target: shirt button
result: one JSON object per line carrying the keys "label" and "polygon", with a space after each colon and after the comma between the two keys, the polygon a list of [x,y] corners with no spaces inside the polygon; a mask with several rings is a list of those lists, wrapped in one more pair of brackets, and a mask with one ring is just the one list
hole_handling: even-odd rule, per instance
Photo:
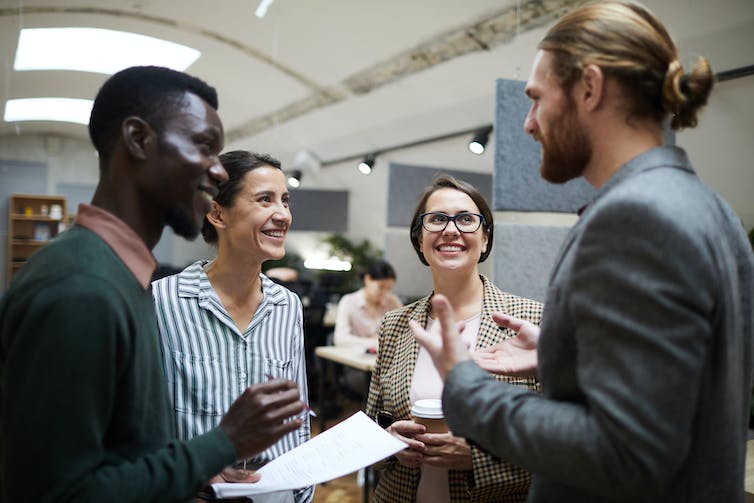
{"label": "shirt button", "polygon": [[240,375],[240,379],[245,382],[247,377],[247,374],[244,372],[243,371]]}

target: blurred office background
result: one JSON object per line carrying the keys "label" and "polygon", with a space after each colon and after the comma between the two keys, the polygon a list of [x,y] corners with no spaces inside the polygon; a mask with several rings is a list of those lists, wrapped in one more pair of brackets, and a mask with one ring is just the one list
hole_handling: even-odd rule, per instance
{"label": "blurred office background", "polygon": [[[450,171],[486,190],[501,226],[494,252],[482,270],[506,289],[537,298],[542,294],[551,257],[575,216],[571,195],[554,186],[540,193],[514,176],[523,170],[536,178],[538,147],[515,138],[527,100],[516,92],[516,81],[526,81],[539,38],[559,14],[583,2],[572,0],[389,0],[378,2],[355,0],[224,0],[214,3],[173,0],[22,0],[0,0],[0,99],[4,120],[0,122],[0,242],[8,242],[8,196],[13,193],[65,195],[69,215],[92,195],[98,176],[98,159],[89,142],[85,124],[44,119],[26,120],[14,116],[19,100],[48,97],[91,99],[112,70],[117,56],[154,56],[129,41],[103,53],[111,69],[63,70],[72,54],[92,63],[104,46],[86,33],[83,48],[66,48],[61,41],[43,41],[42,50],[52,61],[38,69],[17,59],[46,28],[84,27],[140,34],[192,48],[194,52],[167,59],[218,88],[227,149],[246,149],[273,154],[301,184],[292,191],[294,224],[286,245],[308,289],[322,277],[335,294],[346,288],[336,274],[301,267],[307,261],[336,258],[324,239],[337,235],[357,244],[366,240],[397,268],[396,292],[407,301],[431,290],[429,272],[417,261],[408,239],[408,221],[421,188],[439,171]],[[646,4],[666,22],[688,65],[696,55],[705,55],[722,78],[697,128],[680,133],[672,140],[687,149],[701,177],[732,204],[747,230],[754,227],[754,139],[751,125],[754,121],[754,0],[647,0]],[[166,230],[154,253],[165,269],[178,268],[213,253],[200,239],[190,244]],[[0,286],[5,289],[10,248],[1,246]],[[476,135],[483,141],[488,136],[483,153],[473,154],[467,146]],[[527,243],[522,251],[505,247],[514,238]],[[533,261],[532,271],[521,271],[521,260]],[[372,167],[365,175],[357,167],[364,160]],[[576,187],[576,200],[588,193]],[[529,153],[518,157],[519,146]]]}

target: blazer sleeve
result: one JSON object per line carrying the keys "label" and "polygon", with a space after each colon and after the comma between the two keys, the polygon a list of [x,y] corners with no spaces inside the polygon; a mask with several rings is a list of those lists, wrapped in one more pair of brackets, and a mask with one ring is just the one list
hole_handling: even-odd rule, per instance
{"label": "blazer sleeve", "polygon": [[[382,370],[385,366],[385,361],[389,359],[388,353],[392,353],[392,345],[388,343],[383,343],[383,339],[387,336],[385,326],[385,318],[382,319],[378,333],[380,342],[375,366],[372,372],[365,410],[365,412],[370,418],[376,422],[378,413],[384,409],[384,401],[381,390],[381,382]],[[374,469],[383,469],[395,462],[392,456],[373,464]]]}
{"label": "blazer sleeve", "polygon": [[[443,397],[451,428],[497,454],[544,476],[604,495],[622,494],[627,500],[648,499],[659,496],[675,475],[689,449],[689,433],[696,409],[697,395],[686,391],[699,389],[710,332],[707,318],[714,308],[714,270],[703,243],[685,233],[682,228],[645,204],[621,201],[602,208],[586,223],[567,278],[563,278],[559,296],[550,288],[541,341],[546,337],[574,337],[576,350],[572,363],[583,395],[583,401],[547,399],[518,388],[497,383],[472,363],[461,363],[448,374]],[[573,330],[566,333],[560,321],[573,320]],[[558,326],[547,326],[554,315]],[[540,354],[544,355],[548,348],[540,346]]]}

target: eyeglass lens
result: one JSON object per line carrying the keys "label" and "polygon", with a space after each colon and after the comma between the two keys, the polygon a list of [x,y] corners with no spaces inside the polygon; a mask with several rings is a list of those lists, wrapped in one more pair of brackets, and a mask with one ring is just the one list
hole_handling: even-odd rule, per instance
{"label": "eyeglass lens", "polygon": [[453,221],[457,228],[461,232],[468,233],[475,232],[481,225],[482,219],[481,215],[467,212],[463,212],[453,216],[447,215],[443,213],[428,213],[423,215],[422,224],[427,231],[434,232],[439,232],[444,230],[450,221]]}

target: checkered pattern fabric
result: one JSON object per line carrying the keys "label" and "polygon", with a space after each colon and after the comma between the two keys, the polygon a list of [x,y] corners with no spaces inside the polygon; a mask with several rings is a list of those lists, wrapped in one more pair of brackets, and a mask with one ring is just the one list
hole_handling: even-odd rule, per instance
{"label": "checkered pattern fabric", "polygon": [[[396,420],[408,419],[410,415],[409,392],[419,348],[408,325],[409,320],[414,320],[426,327],[430,306],[430,295],[402,308],[389,312],[383,319],[379,333],[379,351],[370,387],[366,410],[367,414],[375,420],[379,411],[390,411]],[[468,502],[525,502],[531,478],[529,472],[500,460],[472,445],[473,471],[449,471],[450,498],[453,503]],[[500,291],[486,277],[480,276],[484,284],[482,310],[476,348],[484,348],[516,335],[511,330],[499,328],[492,319],[491,313],[499,311],[539,324],[543,307],[541,303]],[[394,461],[384,461],[374,466],[382,471],[373,499],[374,503],[414,502],[420,474],[419,470],[405,467]],[[535,379],[496,376],[499,380],[539,391],[539,385]]]}

